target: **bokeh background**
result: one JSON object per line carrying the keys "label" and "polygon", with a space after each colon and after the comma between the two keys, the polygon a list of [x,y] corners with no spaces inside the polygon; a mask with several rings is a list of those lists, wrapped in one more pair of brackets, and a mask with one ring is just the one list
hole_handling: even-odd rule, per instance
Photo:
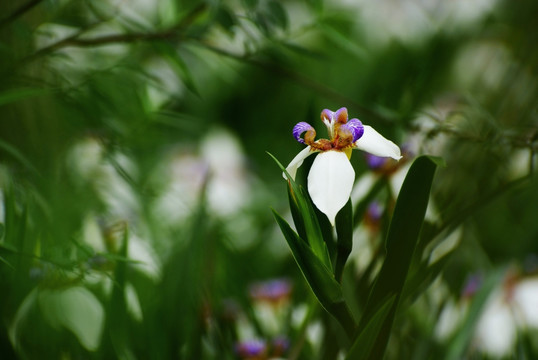
{"label": "bokeh background", "polygon": [[[350,114],[400,145],[407,155],[399,169],[381,173],[371,170],[363,154],[355,153],[351,159],[358,177],[354,201],[359,201],[378,176],[389,177],[394,186],[380,201],[396,195],[411,158],[423,154],[442,156],[448,165],[436,173],[424,231],[433,239],[423,256],[443,260],[437,275],[398,316],[386,357],[393,359],[421,359],[449,357],[530,359],[537,354],[538,304],[538,185],[536,178],[538,139],[538,51],[537,2],[501,0],[326,1],[226,0],[25,0],[0,3],[0,352],[2,358],[51,359],[121,358],[250,359],[329,359],[336,354],[330,343],[341,330],[316,303],[271,215],[271,208],[287,215],[286,183],[268,151],[286,165],[302,147],[290,134],[295,123],[307,120],[323,137],[320,110],[347,107]],[[346,270],[350,296],[357,297],[357,314],[366,295],[354,290],[357,279],[370,282],[385,221],[364,221],[356,230],[356,248]]]}

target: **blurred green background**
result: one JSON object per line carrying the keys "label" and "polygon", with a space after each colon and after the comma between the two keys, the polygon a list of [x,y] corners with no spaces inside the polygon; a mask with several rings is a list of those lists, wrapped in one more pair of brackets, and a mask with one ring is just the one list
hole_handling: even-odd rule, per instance
{"label": "blurred green background", "polygon": [[[398,319],[386,358],[426,359],[451,353],[462,342],[440,335],[440,315],[450,302],[461,303],[471,276],[505,273],[496,285],[511,295],[518,281],[534,282],[538,266],[538,189],[536,175],[538,140],[538,52],[537,1],[529,0],[436,1],[209,0],[26,0],[0,3],[0,355],[5,359],[168,358],[203,359],[329,358],[331,334],[340,332],[316,304],[271,216],[270,207],[287,214],[286,186],[279,169],[266,151],[287,164],[302,147],[290,134],[295,123],[305,121],[321,130],[320,111],[348,107],[348,112],[409,151],[410,158],[425,153],[443,157],[448,165],[436,174],[424,233],[434,238],[430,246],[447,247],[440,275]],[[505,334],[509,344],[500,350],[489,348],[477,317],[467,316],[462,352],[468,358],[533,358],[538,320],[513,319],[510,326],[523,330]],[[270,279],[279,279],[292,287],[276,295],[253,296],[252,284],[276,286]],[[267,341],[265,355],[245,355],[237,345],[256,338]],[[366,270],[359,255],[349,265],[349,291]],[[358,177],[371,173],[362,154],[356,153],[351,159]],[[527,298],[538,310],[536,283]],[[279,335],[287,339],[282,351],[273,342]],[[363,234],[369,231],[364,225],[356,231]]]}

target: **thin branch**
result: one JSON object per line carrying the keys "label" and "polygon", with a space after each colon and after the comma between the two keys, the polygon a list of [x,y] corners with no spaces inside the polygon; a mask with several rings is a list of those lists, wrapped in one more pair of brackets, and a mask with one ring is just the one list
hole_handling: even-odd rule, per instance
{"label": "thin branch", "polygon": [[0,28],[8,24],[24,14],[25,13],[43,1],[44,0],[32,0],[27,3],[22,5],[12,13],[0,21]]}
{"label": "thin branch", "polygon": [[161,40],[172,39],[175,37],[181,37],[174,31],[169,31],[158,33],[149,33],[117,34],[111,35],[88,39],[81,39],[79,38],[82,33],[87,31],[84,30],[44,48],[39,50],[23,61],[31,61],[35,59],[49,54],[66,47],[96,47],[110,44],[129,43],[142,42],[154,40]]}
{"label": "thin branch", "polygon": [[197,16],[207,8],[207,4],[201,4],[196,7],[188,14],[175,26],[165,31],[152,33],[138,33],[116,34],[99,37],[84,39],[79,38],[90,29],[103,22],[100,21],[82,29],[70,36],[57,42],[38,50],[33,54],[22,60],[23,63],[30,62],[40,57],[45,56],[66,47],[93,47],[102,46],[110,44],[128,43],[143,42],[155,40],[160,40],[181,39],[183,36],[183,30],[189,26],[195,20]]}

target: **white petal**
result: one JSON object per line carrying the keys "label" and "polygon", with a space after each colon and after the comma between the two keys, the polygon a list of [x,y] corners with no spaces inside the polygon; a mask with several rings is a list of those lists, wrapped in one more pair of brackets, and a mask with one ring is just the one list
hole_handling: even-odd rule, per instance
{"label": "white petal", "polygon": [[316,207],[327,216],[332,225],[334,226],[337,213],[349,200],[355,177],[355,173],[346,154],[338,151],[327,151],[319,154],[314,161],[310,170],[308,177],[308,191]]}
{"label": "white petal", "polygon": [[[311,147],[307,145],[307,147],[297,154],[294,159],[290,162],[286,169],[286,170],[292,178],[294,181],[298,167],[300,167],[305,159],[309,156],[315,152],[316,151],[311,151]],[[285,179],[287,179],[285,174],[283,173],[284,180]]]}
{"label": "white petal", "polygon": [[476,344],[479,349],[495,358],[501,358],[509,355],[514,346],[516,339],[516,325],[511,311],[504,298],[504,293],[497,288],[490,296],[483,310],[475,329]]}
{"label": "white petal", "polygon": [[518,283],[514,290],[513,297],[515,307],[514,312],[519,322],[534,329],[538,328],[538,277],[534,277],[532,278],[528,278]]}
{"label": "white petal", "polygon": [[401,157],[401,152],[399,147],[391,141],[385,138],[374,129],[370,126],[364,124],[364,133],[360,139],[355,142],[356,147],[361,150],[365,151],[371,154],[382,157],[390,157],[398,161]]}

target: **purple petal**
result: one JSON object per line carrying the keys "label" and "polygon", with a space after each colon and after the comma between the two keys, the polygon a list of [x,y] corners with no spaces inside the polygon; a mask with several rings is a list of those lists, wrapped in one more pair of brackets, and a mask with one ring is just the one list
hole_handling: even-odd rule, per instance
{"label": "purple petal", "polygon": [[294,126],[293,131],[293,135],[298,142],[305,144],[305,141],[301,137],[302,134],[310,130],[314,130],[314,128],[309,124],[305,122],[299,122]]}
{"label": "purple petal", "polygon": [[343,107],[342,107],[335,112],[333,116],[334,116],[334,120],[339,123],[344,124],[347,122],[348,118],[348,113],[347,108]]}
{"label": "purple petal", "polygon": [[321,120],[327,120],[330,122],[331,122],[333,118],[335,113],[328,109],[324,109],[321,113]]}
{"label": "purple petal", "polygon": [[[354,142],[361,138],[364,133],[364,127],[361,121],[357,119],[352,119],[345,124],[340,127],[348,130],[352,133],[353,137],[353,142]],[[347,109],[346,112],[347,114]]]}

